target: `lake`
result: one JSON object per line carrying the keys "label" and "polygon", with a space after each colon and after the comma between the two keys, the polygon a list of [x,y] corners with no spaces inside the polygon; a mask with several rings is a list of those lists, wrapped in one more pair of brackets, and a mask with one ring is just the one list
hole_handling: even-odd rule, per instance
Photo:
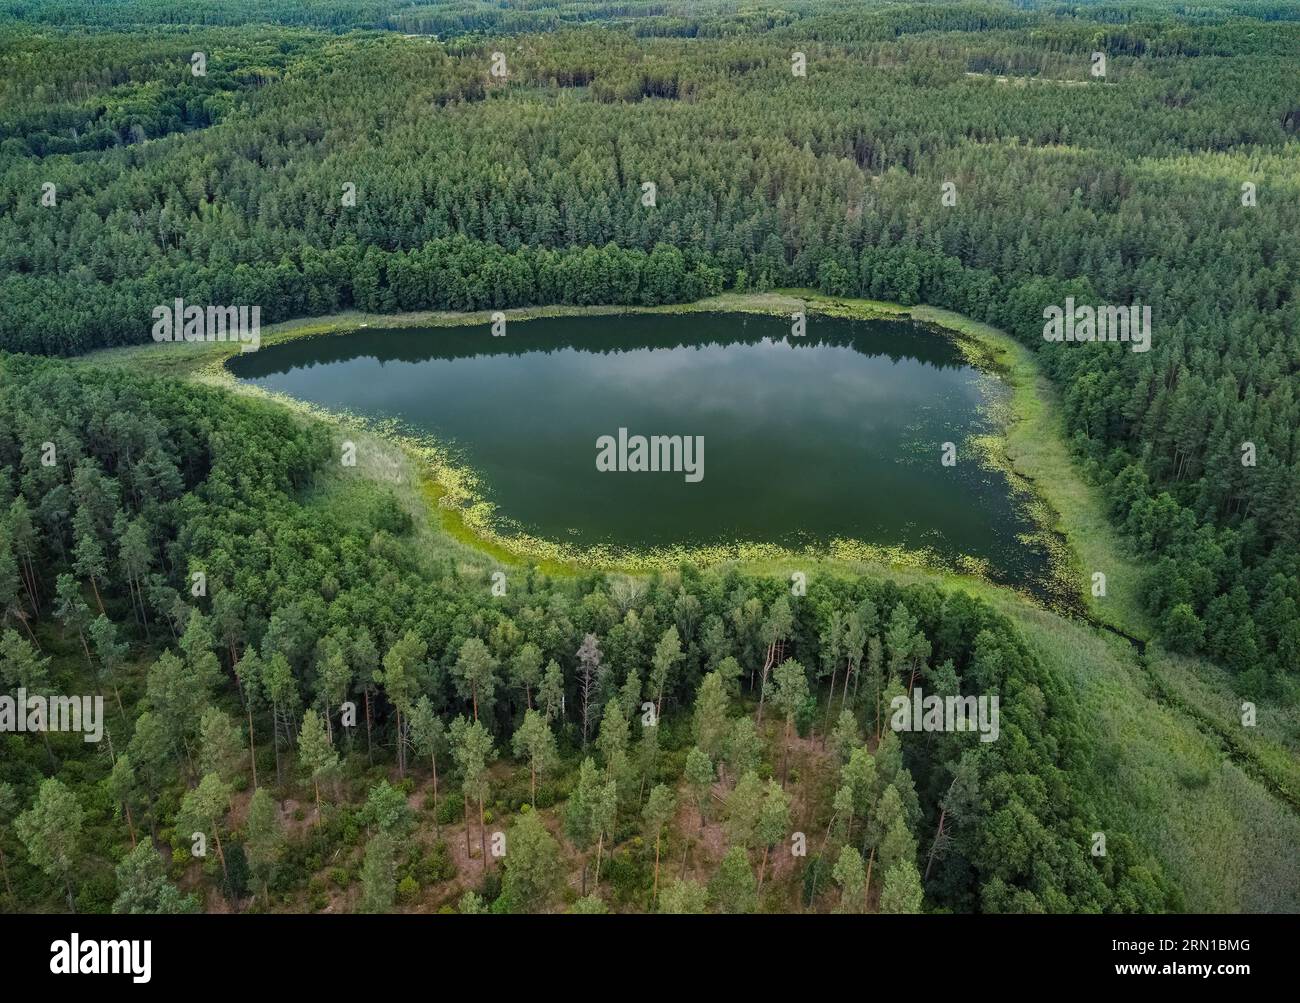
{"label": "lake", "polygon": [[[792,337],[789,318],[745,313],[663,313],[511,320],[504,337],[493,337],[489,326],[381,329],[292,340],[231,359],[232,373],[246,382],[335,410],[400,421],[405,428],[454,448],[460,460],[478,474],[501,527],[577,547],[643,551],[758,542],[796,549],[842,539],[932,552],[943,564],[965,556],[986,562],[991,580],[1032,587],[1045,573],[1048,555],[1002,472],[981,463],[970,437],[997,433],[990,411],[1008,392],[1003,384],[969,364],[951,336],[910,321],[859,321],[809,316],[806,336]],[[638,470],[638,452],[647,467],[650,453],[668,470]],[[942,463],[945,442],[955,446],[955,465]]]}

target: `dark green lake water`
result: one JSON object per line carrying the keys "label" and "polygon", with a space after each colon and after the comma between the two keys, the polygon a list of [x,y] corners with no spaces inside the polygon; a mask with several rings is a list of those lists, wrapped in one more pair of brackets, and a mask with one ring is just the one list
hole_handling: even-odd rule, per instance
{"label": "dark green lake water", "polygon": [[[931,550],[947,561],[965,555],[988,560],[994,580],[1031,586],[1047,567],[1044,549],[1020,538],[1035,529],[999,472],[982,467],[966,439],[993,430],[987,408],[1006,388],[968,365],[951,339],[907,321],[866,322],[810,317],[806,337],[791,338],[788,319],[758,315],[693,313],[544,319],[510,322],[506,337],[493,337],[488,327],[376,330],[296,340],[236,357],[230,367],[244,381],[333,409],[393,419],[455,447],[464,462],[479,473],[504,525],[567,544],[646,548],[755,542],[797,547],[840,539]],[[703,478],[692,484],[682,472],[598,471],[597,439],[623,430],[632,435],[703,436]],[[944,442],[957,445],[956,466],[940,463]]]}

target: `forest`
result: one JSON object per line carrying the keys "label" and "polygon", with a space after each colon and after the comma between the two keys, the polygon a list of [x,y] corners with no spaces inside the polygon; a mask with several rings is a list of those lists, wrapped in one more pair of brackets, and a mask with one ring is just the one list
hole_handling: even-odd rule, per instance
{"label": "forest", "polygon": [[[1027,347],[1054,390],[1069,451],[1145,576],[1139,591],[1153,648],[1223,669],[1232,698],[1290,710],[1300,702],[1300,222],[1299,4],[933,3],[592,0],[315,0],[247,2],[4,0],[0,4],[0,678],[7,692],[104,693],[106,741],[92,750],[73,734],[0,735],[0,861],[5,911],[1150,912],[1185,909],[1191,883],[1150,835],[1103,823],[1107,766],[1083,700],[1000,606],[959,589],[849,574],[814,574],[800,595],[780,576],[690,565],[644,578],[508,566],[506,594],[493,593],[494,562],[428,530],[428,512],[378,483],[341,477],[335,428],[210,385],[96,363],[96,351],[147,344],[157,303],[258,304],[266,324],[342,313],[688,303],[721,294],[792,290],[944,308],[1004,330]],[[1044,342],[1043,309],[1067,300],[1151,307],[1152,348]],[[887,708],[918,689],[941,696],[1001,695],[1001,737],[893,731]]]}
{"label": "forest", "polygon": [[[5,782],[5,830],[29,848],[31,860],[8,862],[19,901],[87,910],[185,910],[201,905],[168,879],[191,864],[190,832],[209,833],[211,894],[258,907],[303,900],[320,909],[350,894],[358,909],[383,910],[461,875],[459,910],[533,911],[564,900],[579,910],[615,908],[732,912],[820,904],[844,911],[919,912],[924,894],[934,908],[998,911],[1151,911],[1177,904],[1156,863],[1123,833],[1110,832],[1104,859],[1087,853],[1088,809],[1065,770],[1091,771],[1070,691],[1042,670],[1003,616],[961,593],[882,582],[815,579],[800,597],[782,582],[688,568],[643,582],[595,576],[565,583],[530,572],[501,598],[485,574],[468,578],[452,560],[427,568],[411,558],[411,516],[377,491],[345,507],[303,508],[296,496],[333,456],[327,428],[299,426],[274,409],[162,380],[12,356],[0,398],[7,538],[0,587],[8,624],[0,643],[5,685],[34,692],[93,683],[108,699],[103,754],[86,760],[80,735],[6,735],[6,771],[25,787],[47,770],[27,811]],[[960,733],[898,734],[887,725],[891,700],[915,687],[940,695],[1005,693],[999,742]],[[492,821],[517,811],[501,866],[489,851]],[[41,464],[35,430],[57,426],[53,466]],[[720,841],[726,855],[706,883],[697,858]],[[152,840],[172,846],[172,868],[165,869]],[[807,837],[806,857],[792,853],[793,832]],[[357,706],[354,725],[344,725],[343,703]],[[576,856],[578,889],[563,882]],[[561,806],[545,823],[532,813]],[[38,610],[44,639],[29,629]]]}

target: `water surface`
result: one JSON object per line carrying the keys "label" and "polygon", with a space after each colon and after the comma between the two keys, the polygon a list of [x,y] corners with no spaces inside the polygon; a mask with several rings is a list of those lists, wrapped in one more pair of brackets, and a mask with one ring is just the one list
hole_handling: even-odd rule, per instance
{"label": "water surface", "polygon": [[[788,319],[761,315],[692,313],[554,318],[510,322],[505,337],[493,337],[488,326],[363,331],[285,342],[231,360],[239,379],[329,408],[391,419],[453,447],[479,478],[504,527],[572,545],[637,549],[758,542],[797,548],[841,539],[930,551],[947,563],[965,555],[988,562],[993,580],[1030,585],[1045,572],[1046,558],[1041,545],[1023,538],[1036,530],[1000,472],[980,464],[969,437],[995,431],[988,412],[1006,388],[969,364],[949,336],[909,321],[853,321],[810,316],[807,336],[791,337]],[[681,472],[598,472],[597,440],[622,428],[632,435],[703,436],[704,477],[691,484]],[[944,442],[956,445],[956,466],[941,464]]]}

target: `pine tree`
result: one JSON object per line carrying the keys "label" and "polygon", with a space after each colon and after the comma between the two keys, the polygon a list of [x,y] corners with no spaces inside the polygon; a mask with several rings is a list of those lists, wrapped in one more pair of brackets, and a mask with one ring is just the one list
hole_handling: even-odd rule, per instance
{"label": "pine tree", "polygon": [[298,756],[301,771],[313,784],[317,814],[317,826],[321,823],[321,805],[320,788],[322,783],[333,784],[337,781],[340,767],[338,755],[329,738],[322,717],[313,709],[309,708],[305,713],[299,735]]}
{"label": "pine tree", "polygon": [[656,646],[652,661],[652,667],[649,679],[650,688],[656,693],[656,720],[662,713],[663,695],[673,669],[685,657],[681,647],[681,642],[676,626],[671,626],[666,629]]}
{"label": "pine tree", "polygon": [[371,837],[366,847],[361,874],[362,892],[357,911],[366,914],[383,914],[391,911],[396,895],[395,849],[392,837],[386,832],[381,830]]}
{"label": "pine tree", "polygon": [[841,913],[859,913],[863,911],[865,890],[865,872],[861,856],[855,847],[845,845],[841,849],[832,872],[833,879],[841,886],[841,900],[834,911]]}
{"label": "pine tree", "polygon": [[265,680],[264,666],[255,648],[250,645],[245,650],[235,665],[234,669],[244,704],[248,728],[249,750],[249,760],[254,789],[257,789],[256,746],[253,715],[254,706],[262,703]]}
{"label": "pine tree", "polygon": [[428,758],[431,764],[435,837],[439,834],[438,807],[438,758],[445,748],[446,736],[444,723],[434,712],[429,697],[422,695],[413,706],[409,718],[409,728],[412,746],[417,755]]}
{"label": "pine tree", "polygon": [[213,841],[224,877],[229,884],[229,869],[221,835],[226,814],[229,804],[230,790],[214,772],[204,775],[196,788],[186,793],[177,816],[177,832],[179,839],[197,831]]}
{"label": "pine tree", "polygon": [[773,695],[773,704],[784,717],[785,721],[783,756],[783,784],[788,778],[788,769],[789,747],[796,714],[809,698],[809,691],[806,672],[800,663],[792,659],[787,659],[775,670],[774,677],[776,689]]}
{"label": "pine tree", "polygon": [[848,761],[854,750],[860,743],[857,720],[852,712],[846,709],[841,712],[829,744],[835,755],[835,761],[842,765]]}
{"label": "pine tree", "polygon": [[617,807],[615,783],[603,781],[593,759],[588,756],[581,764],[578,782],[566,806],[564,819],[566,836],[584,856],[582,875],[582,894],[586,896],[587,853],[595,842],[597,850],[597,866],[596,887],[599,882],[599,861],[603,848],[604,836],[612,827]]}
{"label": "pine tree", "polygon": [[548,723],[563,720],[564,692],[564,682],[561,668],[556,661],[552,660],[547,663],[538,695],[543,714]]}
{"label": "pine tree", "polygon": [[511,912],[533,913],[544,908],[562,879],[558,844],[542,822],[536,811],[526,807],[507,834],[504,876],[502,880],[502,894]]}
{"label": "pine tree", "polygon": [[[883,723],[882,706],[882,695],[885,684],[882,644],[877,637],[873,636],[868,639],[866,666],[864,673],[866,684],[864,699],[868,701],[874,735],[879,740]],[[855,704],[857,690],[855,682]]]}
{"label": "pine tree", "polygon": [[527,709],[533,709],[532,694],[541,679],[542,651],[535,645],[528,641],[518,649],[510,662],[511,679],[515,686],[522,688],[525,693]]}
{"label": "pine tree", "polygon": [[333,708],[345,701],[352,678],[352,670],[347,660],[343,644],[336,638],[328,636],[318,644],[317,668],[319,695],[322,704],[324,720],[328,737],[333,742]]}
{"label": "pine tree", "polygon": [[664,827],[671,819],[676,811],[676,798],[672,790],[661,784],[653,787],[643,810],[643,817],[648,829],[654,832],[655,855],[654,878],[652,893],[652,906],[656,903],[658,895],[660,855],[660,846]]}
{"label": "pine tree", "polygon": [[638,794],[638,805],[643,799],[646,786],[658,779],[660,752],[660,732],[658,724],[642,726],[640,740],[637,744],[637,767],[640,779],[640,786]]}
{"label": "pine tree", "polygon": [[491,738],[486,729],[479,721],[468,722],[463,716],[453,723],[451,734],[452,752],[461,776],[462,792],[466,807],[466,852],[469,857],[468,812],[468,800],[473,797],[478,801],[479,809],[481,862],[484,872],[487,866],[485,815],[484,805],[488,791],[488,770],[494,751]]}
{"label": "pine tree", "polygon": [[600,724],[596,743],[605,764],[605,778],[617,782],[626,778],[628,765],[629,723],[623,712],[623,706],[618,699],[612,698],[607,702]]}
{"label": "pine tree", "polygon": [[776,663],[779,649],[783,648],[785,640],[793,629],[793,615],[789,601],[784,595],[773,602],[767,618],[763,620],[759,635],[765,648],[764,660],[760,682],[760,698],[756,721],[761,726],[769,672]]}
{"label": "pine tree", "polygon": [[880,897],[879,908],[881,913],[892,914],[916,914],[922,911],[924,897],[919,873],[915,865],[909,861],[904,861],[886,870],[883,889]]}
{"label": "pine tree", "polygon": [[830,682],[823,731],[823,748],[830,731],[830,723],[831,709],[835,693],[839,664],[845,645],[845,623],[841,610],[833,609],[831,613],[825,629],[821,634],[820,643],[823,668],[819,674],[823,676],[829,674]]}
{"label": "pine tree", "polygon": [[418,676],[427,654],[427,646],[414,631],[409,631],[389,648],[384,657],[382,671],[375,673],[375,681],[382,686],[396,713],[396,739],[399,776],[405,777],[405,752],[408,741],[408,718],[418,687]]}
{"label": "pine tree", "polygon": [[758,830],[765,798],[764,786],[755,773],[751,771],[741,776],[727,799],[726,806],[727,819],[726,826],[728,837],[733,844],[749,848],[756,846],[758,841]]}
{"label": "pine tree", "polygon": [[267,906],[269,897],[268,886],[282,860],[285,850],[285,837],[274,800],[265,788],[258,788],[250,800],[246,825],[245,851],[252,875],[261,884],[263,905]]}
{"label": "pine tree", "polygon": [[596,636],[588,632],[577,652],[579,664],[579,695],[581,710],[583,745],[585,751],[589,736],[589,714],[591,702],[594,698],[602,667],[601,661],[602,657]]}
{"label": "pine tree", "polygon": [[638,671],[634,667],[628,673],[620,690],[619,700],[625,717],[631,720],[637,713],[641,704],[641,679]]}
{"label": "pine tree", "polygon": [[18,816],[14,824],[15,832],[26,848],[32,864],[51,877],[59,878],[64,884],[68,909],[75,912],[72,874],[81,857],[81,837],[85,814],[75,794],[56,777],[42,781],[33,806]]}
{"label": "pine tree", "polygon": [[145,914],[164,915],[198,912],[199,904],[194,895],[183,895],[167,878],[162,859],[150,841],[144,841],[137,844],[116,868],[118,893],[112,905],[113,914]]}
{"label": "pine tree", "polygon": [[455,675],[463,693],[469,695],[472,701],[474,720],[478,720],[480,702],[490,706],[495,691],[498,663],[481,639],[472,636],[462,643],[454,668]]}
{"label": "pine tree", "polygon": [[272,712],[273,741],[275,754],[277,783],[283,783],[281,758],[282,738],[284,745],[291,745],[293,737],[293,722],[299,698],[299,691],[288,661],[282,653],[276,652],[263,665],[262,684]]}
{"label": "pine tree", "polygon": [[101,615],[90,624],[88,633],[100,666],[113,688],[116,702],[120,713],[125,714],[122,703],[117,681],[117,672],[127,655],[129,648],[127,644],[119,640],[117,627],[105,616]]}
{"label": "pine tree", "polygon": [[66,630],[72,631],[77,635],[88,666],[93,664],[87,640],[87,631],[91,622],[90,610],[82,597],[80,587],[72,576],[67,574],[60,574],[56,580],[56,600],[54,613]]}
{"label": "pine tree", "polygon": [[705,806],[715,775],[715,770],[708,756],[696,745],[688,753],[685,765],[685,779],[694,796],[700,819],[700,830],[703,831],[706,819]]}
{"label": "pine tree", "polygon": [[659,898],[659,906],[658,911],[662,914],[701,914],[707,911],[708,892],[705,887],[692,880],[675,880],[666,886]]}
{"label": "pine tree", "polygon": [[757,830],[757,837],[764,850],[758,878],[758,888],[761,889],[765,874],[769,853],[772,846],[786,838],[790,828],[791,817],[789,797],[780,785],[773,781],[769,781]]}
{"label": "pine tree", "polygon": [[202,773],[215,773],[228,785],[233,784],[241,769],[244,758],[243,739],[238,727],[228,714],[216,707],[208,707],[201,715],[199,729],[199,768]]}
{"label": "pine tree", "polygon": [[721,679],[725,690],[729,697],[740,695],[739,681],[743,673],[741,665],[734,657],[728,655],[720,660],[714,670]]}
{"label": "pine tree", "polygon": [[757,907],[756,880],[744,847],[732,846],[726,853],[709,886],[709,896],[723,913],[735,914],[752,913]]}
{"label": "pine tree", "polygon": [[717,672],[707,674],[702,680],[697,691],[692,730],[696,745],[700,748],[715,762],[723,760],[732,724],[728,717],[728,703],[722,678]]}
{"label": "pine tree", "polygon": [[555,739],[544,717],[536,711],[530,709],[525,712],[524,720],[513,736],[512,745],[515,756],[528,761],[530,770],[530,803],[536,806],[537,780],[539,774],[545,776],[558,760]]}
{"label": "pine tree", "polygon": [[735,720],[732,724],[727,745],[726,758],[733,774],[739,776],[745,773],[758,770],[762,760],[762,741],[758,735],[755,723],[751,718],[743,717]]}

